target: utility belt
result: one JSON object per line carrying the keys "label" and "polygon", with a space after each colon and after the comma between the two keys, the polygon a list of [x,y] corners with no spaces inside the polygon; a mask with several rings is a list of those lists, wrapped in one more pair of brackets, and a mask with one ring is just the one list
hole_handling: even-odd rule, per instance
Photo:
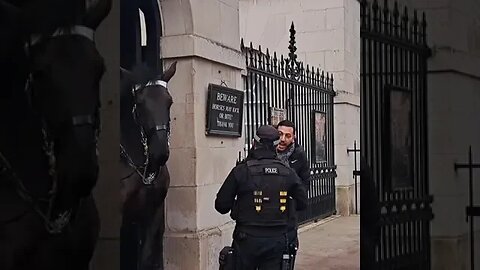
{"label": "utility belt", "polygon": [[[236,253],[234,248],[230,246],[226,246],[220,251],[219,258],[219,263],[220,267],[219,270],[236,270]],[[286,239],[286,247],[284,252],[282,256],[282,265],[281,270],[294,270],[295,260],[298,248],[296,243],[289,243],[287,235],[285,235]],[[247,237],[243,232],[242,234]]]}

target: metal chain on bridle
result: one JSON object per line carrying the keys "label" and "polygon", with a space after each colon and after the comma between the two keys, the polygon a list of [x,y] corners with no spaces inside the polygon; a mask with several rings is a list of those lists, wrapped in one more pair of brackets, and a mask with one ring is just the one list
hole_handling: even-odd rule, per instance
{"label": "metal chain on bridle", "polygon": [[[58,234],[62,232],[65,227],[69,224],[73,211],[73,207],[59,214],[52,220],[55,199],[58,193],[58,180],[56,167],[55,146],[54,140],[49,134],[47,124],[44,118],[38,110],[35,110],[33,102],[33,91],[32,87],[33,79],[32,73],[30,73],[25,84],[25,90],[31,106],[34,111],[38,114],[41,124],[42,141],[43,141],[42,149],[48,160],[48,171],[52,181],[52,185],[48,193],[48,198],[43,200],[48,202],[48,206],[46,214],[40,209],[37,200],[33,198],[25,187],[22,180],[17,176],[9,163],[4,156],[0,154],[0,161],[7,167],[5,168],[14,179],[17,185],[17,191],[24,200],[32,204],[34,209],[40,216],[43,220],[47,231],[51,234]],[[71,126],[93,125],[95,129],[95,147],[97,147],[96,152],[98,156],[98,140],[100,133],[100,104],[98,104],[94,114],[90,115],[79,115],[71,117]],[[50,37],[69,35],[80,35],[94,42],[94,30],[81,25],[76,25],[66,31],[63,29],[57,29]],[[40,41],[42,37],[37,35],[31,37],[29,41],[25,46],[26,53],[29,55],[31,47]]]}
{"label": "metal chain on bridle", "polygon": [[[134,173],[137,173],[141,179],[143,184],[148,186],[152,185],[157,176],[157,172],[152,172],[147,174],[147,170],[150,161],[149,156],[148,135],[145,131],[144,127],[137,121],[138,117],[137,111],[137,104],[135,101],[132,110],[133,119],[138,126],[140,131],[141,139],[141,143],[143,147],[143,151],[144,161],[142,165],[137,165],[133,160],[126,150],[124,146],[120,143],[121,156],[124,157],[128,164],[134,171],[133,173],[123,178],[121,180],[127,179]],[[134,100],[136,100],[136,93],[139,91],[151,86],[161,86],[167,89],[167,82],[160,80],[150,80],[144,85],[138,84],[133,86],[131,91],[133,96]],[[150,133],[164,130],[167,134],[168,146],[170,143],[170,121],[166,124],[162,124],[158,125],[157,124],[148,131]]]}

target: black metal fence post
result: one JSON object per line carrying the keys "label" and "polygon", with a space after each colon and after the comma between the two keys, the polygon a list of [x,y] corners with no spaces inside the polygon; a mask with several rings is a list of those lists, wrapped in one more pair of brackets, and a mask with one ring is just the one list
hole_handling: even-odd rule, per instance
{"label": "black metal fence post", "polygon": [[358,214],[357,199],[358,190],[357,186],[358,180],[357,182],[357,177],[360,176],[360,170],[358,170],[357,165],[357,153],[360,153],[360,149],[358,148],[357,147],[357,142],[358,141],[354,140],[354,147],[353,149],[347,148],[347,154],[349,154],[351,152],[355,153],[354,154],[354,167],[353,174],[355,189],[354,199],[355,201],[355,214]]}
{"label": "black metal fence post", "polygon": [[480,216],[480,206],[474,206],[473,193],[473,169],[480,169],[480,163],[473,163],[472,150],[470,145],[469,150],[469,158],[468,163],[455,163],[454,165],[455,173],[459,169],[469,169],[469,206],[466,207],[466,219],[470,224],[470,257],[471,269],[475,269],[474,264],[475,263],[474,250],[475,246],[474,241],[474,217]]}

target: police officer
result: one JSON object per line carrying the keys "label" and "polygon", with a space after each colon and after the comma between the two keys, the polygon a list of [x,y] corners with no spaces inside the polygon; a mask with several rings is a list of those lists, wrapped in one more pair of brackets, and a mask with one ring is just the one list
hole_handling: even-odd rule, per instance
{"label": "police officer", "polygon": [[275,149],[279,142],[279,133],[273,126],[261,126],[256,133],[253,149],[247,158],[232,169],[219,191],[215,203],[215,208],[220,214],[225,214],[231,211],[231,217],[236,221],[236,225],[233,236],[233,245],[236,270],[279,270],[282,266],[282,257],[288,246],[287,228],[289,207],[288,200],[289,195],[296,201],[296,210],[306,209],[307,197],[305,189],[301,181],[294,171],[277,159]]}

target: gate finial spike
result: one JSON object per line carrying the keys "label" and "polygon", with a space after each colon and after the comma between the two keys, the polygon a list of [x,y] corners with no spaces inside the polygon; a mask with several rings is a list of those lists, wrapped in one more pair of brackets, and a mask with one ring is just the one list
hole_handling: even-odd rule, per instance
{"label": "gate finial spike", "polygon": [[324,77],[325,73],[323,69],[321,75],[320,80],[321,87],[324,87],[325,83],[325,75]]}
{"label": "gate finial spike", "polygon": [[374,0],[372,6],[372,8],[374,12],[378,11],[379,7],[378,2],[378,0]]}
{"label": "gate finial spike", "polygon": [[316,82],[318,86],[320,83],[320,71],[318,66],[317,68],[316,73],[315,77],[316,75]]}
{"label": "gate finial spike", "polygon": [[273,67],[273,72],[278,73],[277,66],[277,58],[276,53],[274,50],[273,60],[272,69]]}
{"label": "gate finial spike", "polygon": [[393,15],[393,20],[394,32],[391,34],[395,34],[393,35],[398,36],[399,34],[398,30],[399,28],[399,18],[400,14],[399,10],[398,3],[399,2],[395,1]]}
{"label": "gate finial spike", "polygon": [[413,21],[414,27],[418,26],[418,14],[416,8],[414,11],[414,19]]}
{"label": "gate finial spike", "polygon": [[394,11],[393,13],[394,17],[398,18],[399,14],[399,10],[398,1],[396,0],[394,3]]}
{"label": "gate finial spike", "polygon": [[295,30],[293,20],[291,25],[290,32],[290,39],[288,49],[289,47],[289,58],[295,62],[297,57],[296,53],[295,53],[297,49],[295,45],[296,44],[295,37],[296,32]]}
{"label": "gate finial spike", "polygon": [[365,0],[361,0],[360,4],[361,6],[360,12],[361,20],[361,29],[364,29],[366,26],[366,17],[367,9],[366,11],[367,5],[367,1]]}
{"label": "gate finial spike", "polygon": [[285,67],[285,61],[283,55],[281,55],[280,60],[280,73],[282,73]]}
{"label": "gate finial spike", "polygon": [[414,10],[413,28],[413,41],[414,43],[418,43],[418,26],[419,24],[417,10]]}
{"label": "gate finial spike", "polygon": [[403,34],[405,38],[409,40],[408,30],[409,30],[408,24],[409,20],[408,15],[408,9],[406,5],[404,8],[404,13],[402,17],[403,27]]}
{"label": "gate finial spike", "polygon": [[267,71],[270,71],[271,60],[269,52],[269,50],[267,47],[266,56],[266,63]]}
{"label": "gate finial spike", "polygon": [[423,44],[427,45],[425,44],[427,43],[426,40],[426,35],[427,37],[426,30],[427,24],[426,20],[426,16],[425,12],[422,12],[422,40]]}
{"label": "gate finial spike", "polygon": [[373,2],[372,8],[373,14],[373,27],[375,31],[379,31],[379,17],[380,19],[379,12],[379,7],[378,2],[379,1],[375,0]]}
{"label": "gate finial spike", "polygon": [[384,33],[388,34],[389,33],[390,19],[390,14],[388,4],[388,0],[384,0],[383,9],[383,15]]}
{"label": "gate finial spike", "polygon": [[408,7],[406,6],[404,6],[404,12],[403,17],[408,19]]}

